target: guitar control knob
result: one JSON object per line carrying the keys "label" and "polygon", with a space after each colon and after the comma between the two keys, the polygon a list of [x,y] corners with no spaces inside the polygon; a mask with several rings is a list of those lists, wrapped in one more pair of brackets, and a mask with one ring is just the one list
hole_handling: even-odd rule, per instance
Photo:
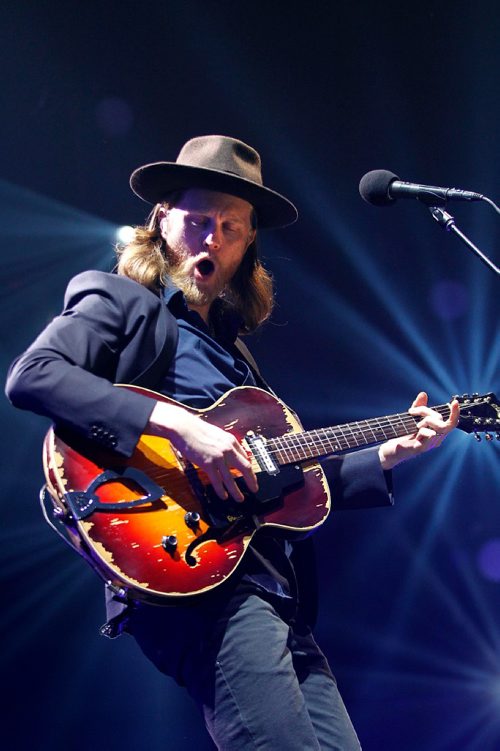
{"label": "guitar control knob", "polygon": [[187,512],[184,517],[184,520],[187,526],[192,529],[198,527],[201,518],[199,512]]}
{"label": "guitar control knob", "polygon": [[174,535],[170,535],[166,536],[163,536],[162,541],[162,546],[167,552],[171,553],[175,552],[178,544],[177,537]]}

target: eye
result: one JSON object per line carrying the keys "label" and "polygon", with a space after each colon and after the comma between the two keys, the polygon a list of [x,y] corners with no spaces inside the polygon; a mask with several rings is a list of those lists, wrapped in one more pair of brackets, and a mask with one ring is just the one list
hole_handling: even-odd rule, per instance
{"label": "eye", "polygon": [[236,233],[240,231],[241,227],[238,223],[228,222],[224,224],[224,230],[227,232],[232,233]]}
{"label": "eye", "polygon": [[190,225],[196,228],[202,228],[206,226],[208,221],[208,217],[201,215],[191,215],[187,218]]}

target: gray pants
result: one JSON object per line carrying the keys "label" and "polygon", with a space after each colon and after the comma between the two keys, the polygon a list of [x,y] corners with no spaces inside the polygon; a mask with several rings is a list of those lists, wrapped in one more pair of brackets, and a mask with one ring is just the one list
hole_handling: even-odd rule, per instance
{"label": "gray pants", "polygon": [[172,676],[187,689],[202,711],[207,728],[218,749],[222,751],[319,751],[359,751],[360,745],[327,662],[308,630],[294,628],[284,614],[286,604],[255,591],[238,591],[220,612],[212,608],[140,608],[133,616],[130,629],[144,652],[162,672]]}

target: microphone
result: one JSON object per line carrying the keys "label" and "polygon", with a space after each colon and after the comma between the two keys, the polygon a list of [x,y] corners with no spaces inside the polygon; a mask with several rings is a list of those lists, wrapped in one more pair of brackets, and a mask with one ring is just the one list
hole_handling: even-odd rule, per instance
{"label": "microphone", "polygon": [[373,170],[363,176],[359,185],[359,191],[362,198],[371,205],[380,206],[386,206],[393,205],[398,198],[416,198],[428,206],[437,205],[442,205],[448,200],[476,201],[485,199],[482,194],[458,189],[424,185],[401,181],[398,176],[388,170]]}

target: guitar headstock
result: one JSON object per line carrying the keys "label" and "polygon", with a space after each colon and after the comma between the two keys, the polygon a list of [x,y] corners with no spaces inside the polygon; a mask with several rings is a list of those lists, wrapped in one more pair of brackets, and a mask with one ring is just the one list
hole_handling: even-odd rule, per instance
{"label": "guitar headstock", "polygon": [[481,440],[479,433],[485,433],[486,440],[493,440],[495,433],[497,440],[500,440],[500,405],[497,398],[493,393],[484,395],[477,394],[458,396],[454,397],[460,403],[460,415],[458,424],[458,428],[468,433],[474,433],[477,440]]}

